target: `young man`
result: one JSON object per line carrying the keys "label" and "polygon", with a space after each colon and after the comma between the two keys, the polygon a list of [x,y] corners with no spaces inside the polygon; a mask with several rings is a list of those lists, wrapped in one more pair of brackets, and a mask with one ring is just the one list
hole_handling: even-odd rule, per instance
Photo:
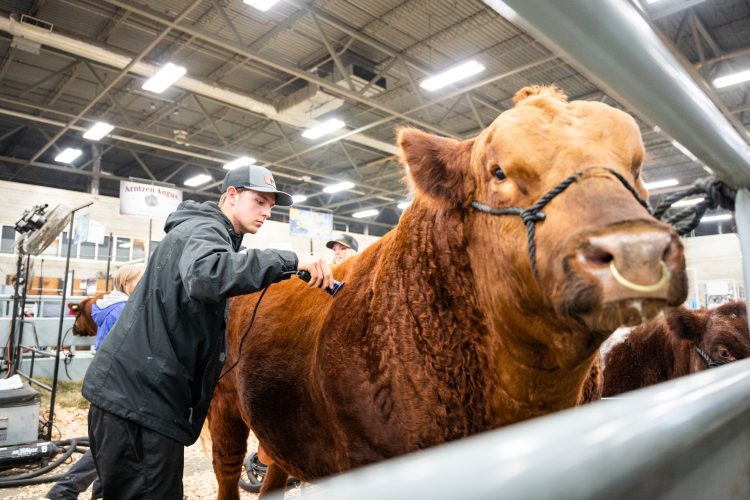
{"label": "young man", "polygon": [[337,265],[341,263],[349,257],[355,255],[358,250],[358,243],[356,239],[350,235],[346,234],[341,234],[338,238],[327,242],[326,244],[327,248],[332,249],[334,253],[334,257],[333,264]]}
{"label": "young man", "polygon": [[323,259],[299,257],[292,252],[272,250],[251,250],[238,254],[243,234],[257,232],[269,216],[273,205],[291,206],[291,195],[277,190],[271,172],[259,165],[230,170],[224,180],[220,203],[184,201],[168,218],[165,227],[166,236],[159,244],[120,318],[104,341],[86,375],[82,393],[91,403],[89,414],[89,439],[106,499],[182,499],[184,447],[195,442],[203,425],[211,397],[225,361],[225,304],[228,297],[254,292],[291,275],[297,270],[307,270],[311,275],[310,286],[326,289],[332,286],[331,268]]}

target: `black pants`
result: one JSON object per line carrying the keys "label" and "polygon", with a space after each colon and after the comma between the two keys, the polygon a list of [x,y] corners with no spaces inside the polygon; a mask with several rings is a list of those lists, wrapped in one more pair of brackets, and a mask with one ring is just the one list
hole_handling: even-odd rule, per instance
{"label": "black pants", "polygon": [[179,442],[101,409],[91,404],[89,412],[89,441],[103,489],[104,498],[108,500],[130,499],[183,500],[183,488],[182,481],[184,462],[184,446]]}
{"label": "black pants", "polygon": [[62,478],[57,481],[47,494],[46,497],[50,499],[66,500],[77,499],[80,493],[85,492],[92,483],[94,483],[92,495],[94,499],[102,498],[101,484],[97,477],[96,466],[92,455],[91,450],[87,450],[70,469],[66,472]]}

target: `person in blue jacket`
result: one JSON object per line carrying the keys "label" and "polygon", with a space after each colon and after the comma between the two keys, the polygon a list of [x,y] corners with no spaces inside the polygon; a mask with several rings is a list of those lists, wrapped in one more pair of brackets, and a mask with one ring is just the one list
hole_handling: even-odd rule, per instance
{"label": "person in blue jacket", "polygon": [[[100,346],[106,336],[122,313],[129,297],[135,288],[144,271],[144,264],[134,264],[120,267],[115,274],[113,281],[114,290],[97,301],[92,308],[92,318],[97,327],[96,350]],[[83,455],[55,484],[44,498],[53,499],[76,499],[93,483],[92,499],[103,498],[101,483],[97,478],[96,465],[90,448]]]}
{"label": "person in blue jacket", "polygon": [[117,272],[114,278],[114,290],[110,293],[97,300],[92,309],[92,319],[97,325],[97,334],[95,346],[97,351],[104,339],[114,325],[124,309],[128,299],[138,282],[143,273],[144,269],[143,264],[134,264],[121,267]]}

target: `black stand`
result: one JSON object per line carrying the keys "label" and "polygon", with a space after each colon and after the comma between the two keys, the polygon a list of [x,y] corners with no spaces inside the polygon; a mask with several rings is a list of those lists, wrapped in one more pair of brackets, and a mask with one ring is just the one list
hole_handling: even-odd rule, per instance
{"label": "black stand", "polygon": [[23,255],[19,253],[17,261],[17,266],[15,278],[13,301],[10,332],[6,351],[6,355],[8,359],[8,377],[14,375],[19,365],[16,359],[14,359],[16,352],[16,346],[21,343],[17,336],[16,325],[17,318],[21,317],[21,326],[23,323],[22,308],[19,313],[19,307],[23,301],[25,303],[26,288],[23,276]]}
{"label": "black stand", "polygon": [[44,437],[47,440],[51,440],[52,430],[54,418],[54,408],[56,397],[56,391],[58,379],[60,356],[62,346],[63,324],[65,313],[66,303],[65,305],[67,291],[71,249],[73,245],[73,236],[74,218],[76,212],[93,204],[93,202],[90,202],[75,208],[71,211],[70,218],[68,236],[68,242],[64,275],[63,289],[61,299],[61,303],[58,334],[55,357],[52,387],[50,399],[50,408],[48,421],[44,425],[45,430]]}

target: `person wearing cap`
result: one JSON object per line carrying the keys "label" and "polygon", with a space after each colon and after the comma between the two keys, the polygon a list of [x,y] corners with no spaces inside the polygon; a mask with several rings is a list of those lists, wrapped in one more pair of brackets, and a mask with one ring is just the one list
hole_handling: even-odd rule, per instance
{"label": "person wearing cap", "polygon": [[164,238],[157,247],[120,317],[101,345],[85,376],[82,393],[91,403],[89,413],[89,441],[102,485],[104,498],[130,499],[145,498],[183,500],[184,449],[198,438],[226,357],[225,308],[227,298],[258,291],[301,270],[311,273],[310,286],[326,289],[332,286],[331,268],[324,259],[299,256],[290,251],[253,249],[239,252],[243,234],[257,232],[269,217],[273,205],[291,206],[291,195],[277,190],[271,171],[253,164],[226,173],[220,203],[185,201],[167,218]]}
{"label": "person wearing cap", "polygon": [[326,243],[326,247],[333,250],[334,256],[333,264],[339,264],[349,257],[354,255],[358,250],[358,243],[356,239],[350,235],[346,234],[342,234],[337,238]]}

